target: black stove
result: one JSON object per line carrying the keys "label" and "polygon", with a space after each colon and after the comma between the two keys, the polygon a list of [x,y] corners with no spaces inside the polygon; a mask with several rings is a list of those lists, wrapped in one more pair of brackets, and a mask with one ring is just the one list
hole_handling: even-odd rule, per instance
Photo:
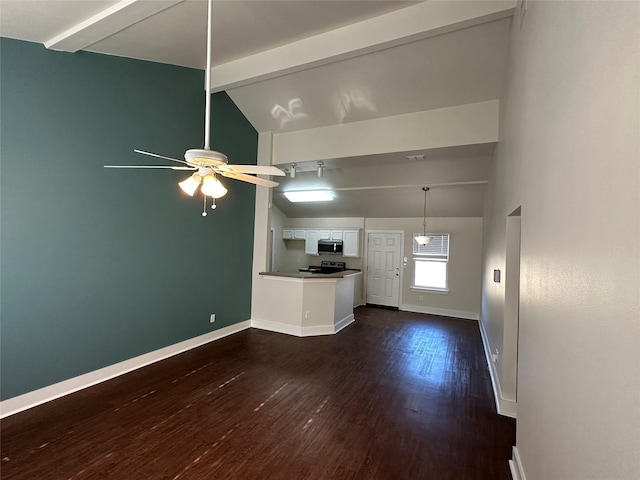
{"label": "black stove", "polygon": [[321,264],[320,272],[324,274],[336,273],[346,270],[346,262],[326,261],[322,261]]}

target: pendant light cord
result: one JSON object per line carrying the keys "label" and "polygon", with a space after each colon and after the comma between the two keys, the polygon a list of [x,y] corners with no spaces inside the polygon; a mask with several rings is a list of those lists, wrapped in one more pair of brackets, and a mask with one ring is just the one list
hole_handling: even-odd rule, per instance
{"label": "pendant light cord", "polygon": [[424,201],[423,220],[423,236],[426,237],[426,212],[427,194],[428,190],[429,192],[429,187],[423,187],[424,195]]}

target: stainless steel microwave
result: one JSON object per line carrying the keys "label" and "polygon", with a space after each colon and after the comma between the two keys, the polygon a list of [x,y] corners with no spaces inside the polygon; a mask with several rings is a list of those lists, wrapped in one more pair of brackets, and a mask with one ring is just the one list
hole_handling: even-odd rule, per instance
{"label": "stainless steel microwave", "polygon": [[318,242],[318,255],[343,255],[343,242],[339,240],[321,239]]}

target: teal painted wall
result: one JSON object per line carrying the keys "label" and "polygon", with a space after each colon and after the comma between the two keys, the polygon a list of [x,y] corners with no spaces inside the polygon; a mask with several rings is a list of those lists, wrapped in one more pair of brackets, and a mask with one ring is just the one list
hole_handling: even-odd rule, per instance
{"label": "teal painted wall", "polygon": [[[227,179],[222,181],[230,191],[205,218],[201,217],[202,198],[183,195],[176,184],[190,173],[164,170],[143,171],[103,169],[105,164],[151,164],[164,162],[133,153],[134,147],[181,159],[186,149],[203,147],[204,100],[204,73],[197,70],[88,53],[72,54],[48,51],[38,44],[2,39],[0,45],[1,318],[0,323],[1,399],[6,399],[251,318],[250,304],[255,186]],[[227,153],[231,163],[256,164],[257,133],[225,93],[213,96],[212,147]],[[209,324],[210,313],[216,313],[216,324]]]}

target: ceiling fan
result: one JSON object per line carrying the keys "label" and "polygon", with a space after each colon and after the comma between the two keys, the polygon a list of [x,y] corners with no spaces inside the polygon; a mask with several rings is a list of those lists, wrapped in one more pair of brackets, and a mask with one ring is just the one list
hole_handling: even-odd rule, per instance
{"label": "ceiling fan", "polygon": [[227,155],[210,149],[210,101],[211,97],[210,84],[211,58],[212,0],[208,0],[207,62],[205,75],[206,79],[205,121],[204,134],[204,149],[190,149],[185,152],[184,160],[176,159],[141,150],[135,149],[134,152],[182,164],[181,166],[165,165],[105,165],[105,168],[130,168],[183,170],[196,171],[192,175],[178,184],[183,191],[192,197],[200,185],[205,207],[201,216],[207,216],[206,209],[207,196],[212,198],[212,208],[216,208],[215,200],[225,195],[228,191],[217,178],[216,174],[226,177],[271,188],[277,186],[277,182],[257,177],[252,175],[267,175],[284,176],[285,172],[274,166],[242,165],[228,164]]}

